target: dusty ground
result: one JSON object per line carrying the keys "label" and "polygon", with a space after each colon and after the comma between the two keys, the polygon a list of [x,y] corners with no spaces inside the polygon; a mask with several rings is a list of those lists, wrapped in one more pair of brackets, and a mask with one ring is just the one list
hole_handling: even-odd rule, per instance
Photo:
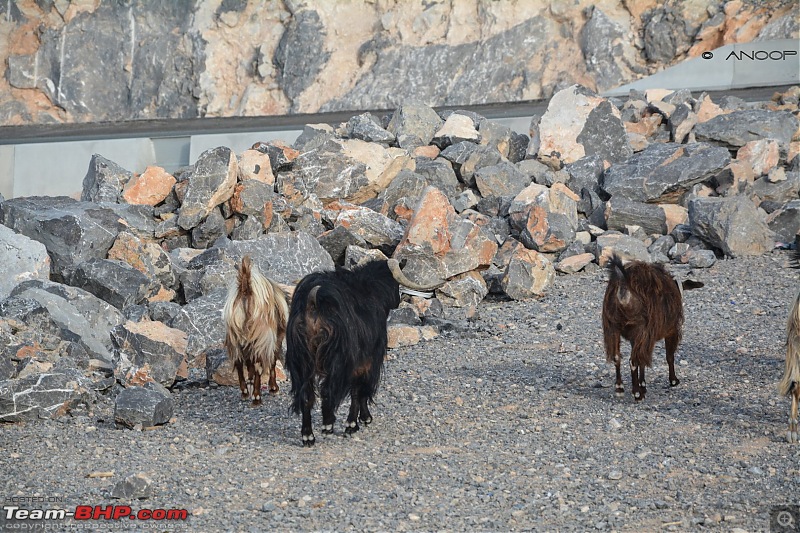
{"label": "dusty ground", "polygon": [[[154,527],[174,531],[356,530],[361,531],[575,531],[600,530],[637,531],[766,531],[772,506],[800,503],[800,447],[785,442],[789,401],[777,396],[775,386],[783,371],[785,320],[789,303],[800,286],[800,273],[786,268],[786,252],[755,258],[723,261],[695,275],[707,285],[685,295],[686,321],[677,370],[681,385],[669,389],[662,343],[656,349],[645,403],[633,404],[628,374],[624,376],[626,394],[618,398],[613,391],[613,367],[605,363],[599,314],[607,275],[602,271],[559,278],[546,297],[532,302],[484,301],[479,318],[467,331],[451,332],[425,344],[390,352],[373,424],[350,439],[342,435],[343,406],[334,436],[317,435],[317,446],[308,450],[300,446],[299,418],[287,414],[289,383],[259,408],[246,407],[233,389],[191,386],[175,392],[176,421],[155,431],[115,430],[108,405],[97,405],[92,412],[59,420],[1,426],[0,493],[6,506],[26,498],[44,498],[47,503],[25,503],[21,507],[74,510],[79,505],[130,505],[134,509],[187,509],[187,521],[99,521],[104,529]],[[113,484],[134,473],[151,479],[152,497],[141,500],[114,500],[110,495]],[[113,470],[112,477],[88,478],[88,473]]]}

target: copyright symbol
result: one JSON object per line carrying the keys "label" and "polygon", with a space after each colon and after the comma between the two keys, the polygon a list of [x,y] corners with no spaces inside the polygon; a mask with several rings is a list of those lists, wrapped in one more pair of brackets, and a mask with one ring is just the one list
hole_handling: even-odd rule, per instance
{"label": "copyright symbol", "polygon": [[712,59],[713,57],[713,53],[709,51],[705,52],[703,52],[701,56],[704,59]]}

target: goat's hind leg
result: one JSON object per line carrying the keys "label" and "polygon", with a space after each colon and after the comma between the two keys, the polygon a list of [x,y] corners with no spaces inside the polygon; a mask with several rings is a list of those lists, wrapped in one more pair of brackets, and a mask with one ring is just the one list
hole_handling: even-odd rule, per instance
{"label": "goat's hind leg", "polygon": [[322,434],[334,434],[334,426],[336,418],[335,415],[335,411],[328,397],[323,394],[322,401]]}
{"label": "goat's hind leg", "polygon": [[351,403],[345,428],[345,432],[347,435],[351,435],[359,430],[358,417],[360,405],[359,396],[359,390],[360,386],[358,384],[354,384],[351,389]]}
{"label": "goat's hind leg", "polygon": [[234,363],[234,367],[237,373],[240,387],[241,397],[242,400],[249,400],[249,390],[245,379],[243,366],[243,362],[240,360]]}
{"label": "goat's hind leg", "polygon": [[262,365],[259,363],[248,362],[249,382],[249,387],[251,388],[253,401],[251,405],[254,407],[261,405],[261,374],[263,370]]}
{"label": "goat's hind leg", "polygon": [[678,335],[674,335],[666,338],[665,339],[666,359],[669,370],[669,383],[671,387],[677,386],[680,382],[675,373],[674,357],[678,347],[679,339]]}
{"label": "goat's hind leg", "polygon": [[279,387],[277,383],[276,371],[277,355],[276,353],[269,368],[269,378],[268,385],[270,394],[273,395],[277,394],[279,391]]}

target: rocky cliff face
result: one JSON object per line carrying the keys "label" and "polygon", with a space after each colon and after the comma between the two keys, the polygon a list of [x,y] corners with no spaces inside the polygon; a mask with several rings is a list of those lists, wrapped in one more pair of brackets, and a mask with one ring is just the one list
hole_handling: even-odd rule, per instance
{"label": "rocky cliff face", "polygon": [[350,2],[286,0],[231,0],[201,1],[22,0],[0,3],[0,58],[5,66],[0,82],[0,125],[216,116],[266,115],[364,109],[390,109],[413,99],[432,106],[463,105],[548,98],[557,90],[577,82],[600,92],[724,44],[798,36],[797,8],[791,0],[765,0],[757,2],[706,0],[606,0],[599,2],[550,0],[445,0],[417,3],[394,0],[357,0]]}

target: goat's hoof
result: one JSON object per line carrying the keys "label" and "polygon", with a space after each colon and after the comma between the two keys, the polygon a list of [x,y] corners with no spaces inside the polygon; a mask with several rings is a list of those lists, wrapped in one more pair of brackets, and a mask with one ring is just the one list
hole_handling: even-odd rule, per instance
{"label": "goat's hoof", "polygon": [[786,436],[787,436],[787,440],[790,444],[793,443],[798,443],[798,433],[789,431]]}
{"label": "goat's hoof", "polygon": [[252,404],[251,402],[251,407],[257,407],[261,405],[262,403],[262,401],[260,397],[253,399]]}
{"label": "goat's hoof", "polygon": [[637,402],[643,401],[645,397],[645,394],[642,392],[635,392],[633,393],[634,399]]}
{"label": "goat's hoof", "polygon": [[279,390],[279,388],[277,387],[273,388],[271,388],[269,389],[269,393],[270,395],[274,395],[278,394]]}
{"label": "goat's hoof", "polygon": [[359,418],[360,420],[364,425],[368,425],[372,423],[373,419],[371,416],[367,416],[365,417],[361,417]]}
{"label": "goat's hoof", "polygon": [[360,429],[357,423],[358,422],[353,421],[352,422],[348,422],[345,428],[345,434],[350,435],[354,434],[355,433]]}
{"label": "goat's hoof", "polygon": [[241,395],[241,399],[242,401],[246,401],[250,399],[249,396],[249,394],[242,392]]}
{"label": "goat's hoof", "polygon": [[670,386],[672,387],[676,386],[680,384],[680,380],[677,378],[675,378],[670,380]]}
{"label": "goat's hoof", "polygon": [[615,388],[615,394],[619,395],[624,393],[624,388],[621,386],[619,386]]}
{"label": "goat's hoof", "polygon": [[313,434],[309,434],[311,435],[302,435],[302,440],[304,448],[305,447],[310,447],[314,446],[315,442],[315,438]]}
{"label": "goat's hoof", "polygon": [[322,425],[321,430],[322,434],[333,434],[334,432],[334,428],[333,424],[330,424],[326,425]]}

